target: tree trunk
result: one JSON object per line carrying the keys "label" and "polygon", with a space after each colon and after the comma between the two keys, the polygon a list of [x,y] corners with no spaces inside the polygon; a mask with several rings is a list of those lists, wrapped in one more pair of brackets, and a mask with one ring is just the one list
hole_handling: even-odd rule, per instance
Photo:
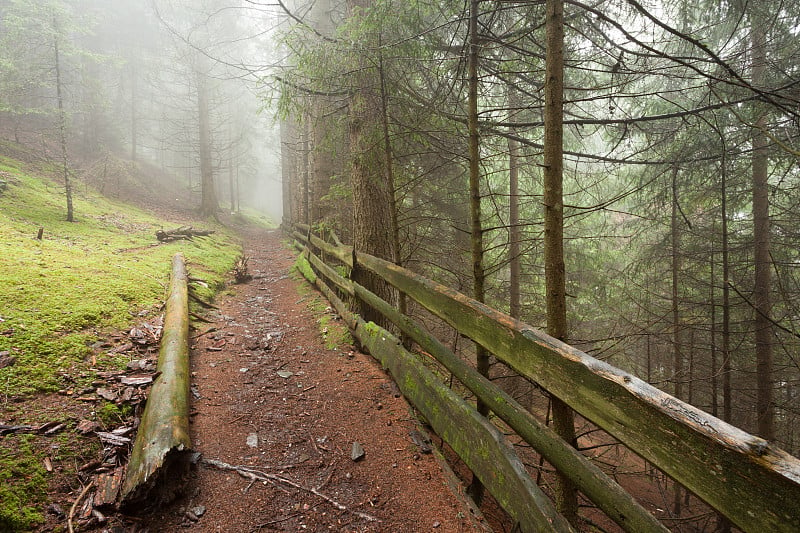
{"label": "tree trunk", "polygon": [[66,215],[66,219],[69,223],[74,221],[74,215],[71,180],[69,175],[68,154],[66,132],[66,114],[64,108],[62,84],[61,69],[62,71],[60,53],[58,23],[57,19],[53,17],[54,39],[54,51],[56,83],[60,144],[62,156],[62,167],[67,211]]}
{"label": "tree trunk", "polygon": [[[671,301],[673,348],[673,381],[674,389],[673,393],[676,398],[682,399],[684,374],[682,349],[679,298],[679,275],[681,263],[679,254],[680,242],[680,234],[678,224],[678,200],[677,183],[678,169],[673,167],[671,186],[672,194],[670,226],[671,250]],[[681,486],[675,481],[674,490],[673,512],[677,516],[681,515]]]}
{"label": "tree trunk", "polygon": [[208,95],[207,81],[204,74],[196,72],[199,133],[199,148],[201,183],[201,198],[200,215],[205,216],[215,216],[219,209],[219,205],[215,188],[212,163],[212,144],[210,126],[210,113]]}
{"label": "tree trunk", "polygon": [[[469,140],[469,183],[470,205],[470,238],[473,290],[473,298],[482,303],[485,299],[485,274],[483,262],[483,233],[481,217],[480,164],[480,142],[478,120],[478,69],[479,53],[478,16],[479,0],[470,0],[469,14],[468,57],[468,100],[467,105]],[[490,356],[484,348],[476,343],[476,366],[479,373],[488,377],[490,366]],[[474,475],[468,492],[479,505],[483,497],[484,489],[477,476]],[[479,413],[485,416],[489,414],[489,408],[479,399],[476,406]]]}
{"label": "tree trunk", "polygon": [[236,191],[234,173],[234,153],[235,149],[232,140],[229,150],[230,152],[228,162],[228,176],[229,184],[230,210],[232,214],[236,212]]}
{"label": "tree trunk", "polygon": [[[382,128],[386,174],[390,196],[390,211],[392,246],[395,255],[391,260],[396,264],[402,267],[401,248],[398,217],[397,190],[394,174],[394,160],[389,125],[389,102],[386,81],[386,74],[382,49],[381,37],[379,35],[379,61],[378,72],[380,80],[381,122]],[[407,312],[407,300],[405,294],[398,292],[398,309],[404,316]],[[407,336],[401,335],[405,348],[410,349]]]}
{"label": "tree trunk", "polygon": [[299,192],[300,202],[297,203],[300,210],[298,219],[308,226],[312,223],[311,210],[310,206],[311,187],[310,183],[312,179],[311,154],[311,148],[312,128],[310,122],[310,116],[308,116],[303,128],[302,151],[302,155],[300,160],[301,166],[300,175]]}
{"label": "tree trunk", "polygon": [[673,374],[674,396],[679,399],[683,399],[683,387],[684,375],[681,335],[681,327],[679,293],[679,275],[681,267],[681,263],[679,251],[680,247],[680,237],[678,211],[678,200],[677,183],[678,169],[674,168],[672,174],[671,191],[672,189],[671,229],[670,233],[671,245],[671,302],[673,349]]}
{"label": "tree trunk", "polygon": [[[382,141],[382,106],[379,88],[378,73],[362,58],[362,66],[355,75],[355,87],[349,100],[350,178],[353,201],[353,240],[354,250],[392,261],[397,257],[392,230],[392,210],[393,194],[388,173],[385,147]],[[351,278],[389,302],[396,303],[396,292],[382,279],[355,264]],[[359,304],[358,312],[367,321],[373,321],[381,325],[388,325],[386,320],[368,306]],[[358,16],[359,10],[369,5],[369,0],[349,0],[348,5],[352,16]]]}
{"label": "tree trunk", "polygon": [[137,160],[138,141],[137,98],[137,78],[138,74],[135,61],[131,61],[130,75],[131,77],[131,106],[130,110],[131,128],[131,160],[136,163]]}
{"label": "tree trunk", "polygon": [[[544,251],[547,317],[547,333],[563,342],[567,340],[566,297],[566,283],[563,238],[563,141],[564,33],[563,0],[546,0],[546,56],[544,126]],[[551,397],[554,429],[565,440],[575,446],[574,413],[568,406],[556,397]],[[577,494],[574,486],[567,477],[559,473],[556,500],[559,511],[573,524],[577,524]]]}
{"label": "tree trunk", "polygon": [[[510,272],[509,283],[509,310],[512,317],[519,319],[521,314],[520,281],[521,264],[520,249],[521,236],[519,214],[519,175],[520,145],[517,140],[508,138],[509,162],[509,268]],[[515,89],[509,84],[508,89],[508,106],[512,111],[518,107],[519,98]]]}
{"label": "tree trunk", "polygon": [[301,221],[294,217],[294,209],[293,194],[296,187],[298,166],[297,125],[292,116],[290,116],[280,121],[281,165],[282,209],[282,223],[286,228],[290,228],[293,223]]}
{"label": "tree trunk", "polygon": [[723,404],[722,417],[724,421],[732,423],[731,367],[730,336],[730,286],[729,241],[727,195],[727,162],[726,149],[723,141],[723,155],[721,175],[721,180],[722,242],[722,327],[722,363],[721,368]]}
{"label": "tree trunk", "polygon": [[130,509],[150,508],[171,501],[182,492],[189,473],[189,459],[192,445],[189,433],[189,393],[190,379],[189,357],[188,276],[183,256],[179,253],[173,257],[169,296],[166,303],[163,332],[157,367],[158,377],[151,388],[128,465],[121,493],[122,507]]}
{"label": "tree trunk", "polygon": [[[757,115],[755,126],[752,130],[752,138],[753,150],[752,159],[754,264],[755,268],[753,301],[755,308],[755,335],[757,390],[757,434],[769,440],[775,439],[774,426],[774,406],[772,385],[773,334],[771,320],[771,299],[770,295],[771,277],[769,201],[768,194],[768,140],[763,131],[767,125],[766,113],[760,102],[754,102]],[[758,16],[752,15],[752,82],[755,87],[764,86],[766,71],[766,36]]]}
{"label": "tree trunk", "polygon": [[712,242],[709,256],[710,278],[710,292],[709,296],[710,314],[710,357],[711,369],[710,373],[711,381],[711,414],[718,418],[718,403],[719,381],[718,377],[719,371],[718,367],[717,336],[717,310],[716,287],[717,287],[715,257],[714,248],[715,244]]}
{"label": "tree trunk", "polygon": [[[722,332],[721,365],[720,372],[722,379],[722,419],[732,424],[731,415],[731,391],[730,330],[730,324],[729,247],[727,197],[727,148],[724,135],[721,129],[717,128],[720,137],[721,151],[720,187],[721,227],[722,295]],[[731,529],[731,523],[724,515],[717,512],[715,528],[718,533],[729,533]],[[714,369],[714,383],[716,383],[716,369]]]}
{"label": "tree trunk", "polygon": [[[317,95],[312,97],[307,116],[307,152],[306,194],[304,198],[306,213],[304,220],[309,225],[328,220],[339,211],[323,201],[324,197],[329,194],[332,176],[345,174],[342,162],[343,158],[341,154],[346,153],[345,132],[338,125],[346,123],[340,112],[341,100],[330,96]],[[317,0],[311,2],[306,19],[320,35],[333,36],[337,27],[331,15],[336,11],[333,0]],[[377,122],[377,116],[372,118]]]}

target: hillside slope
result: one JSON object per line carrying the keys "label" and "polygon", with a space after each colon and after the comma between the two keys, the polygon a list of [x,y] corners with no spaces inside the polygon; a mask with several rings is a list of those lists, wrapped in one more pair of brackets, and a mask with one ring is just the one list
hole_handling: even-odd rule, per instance
{"label": "hillside slope", "polygon": [[[155,190],[137,167],[129,163],[102,161],[86,167],[82,180],[75,180],[74,197],[76,223],[66,223],[63,191],[52,168],[21,147],[14,146],[12,157],[0,156],[0,178],[6,185],[0,193],[0,448],[0,531],[32,531],[46,522],[44,502],[49,491],[69,493],[83,482],[79,466],[97,457],[101,442],[74,431],[80,424],[104,431],[127,424],[137,408],[138,390],[125,397],[99,393],[110,376],[129,367],[132,361],[152,359],[171,256],[180,250],[187,258],[192,276],[204,280],[194,286],[194,293],[207,300],[224,287],[224,282],[242,247],[233,233],[218,223],[193,219],[187,196],[175,198],[182,188],[175,186]],[[212,236],[165,244],[157,243],[154,231],[185,225],[215,230]],[[68,510],[54,506],[48,512],[59,521]],[[94,183],[118,198],[106,197],[87,183]],[[143,205],[139,207],[123,201],[126,196]]]}

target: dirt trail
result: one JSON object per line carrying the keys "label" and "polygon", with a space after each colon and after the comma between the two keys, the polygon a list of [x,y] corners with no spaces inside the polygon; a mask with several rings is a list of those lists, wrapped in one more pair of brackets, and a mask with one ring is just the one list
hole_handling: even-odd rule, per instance
{"label": "dirt trail", "polygon": [[[204,456],[191,480],[188,497],[140,523],[139,531],[247,532],[252,531],[369,531],[402,532],[429,531],[458,532],[480,530],[466,505],[452,491],[437,459],[416,445],[410,435],[416,429],[409,407],[377,362],[347,345],[332,350],[325,348],[316,317],[308,308],[309,299],[319,298],[316,292],[303,292],[289,274],[294,258],[279,231],[242,230],[253,281],[233,287],[233,294],[221,297],[215,322],[194,332],[192,356],[193,382],[192,425],[194,448]],[[213,466],[213,460],[254,469],[263,480]],[[354,441],[363,446],[364,458],[352,460]]]}

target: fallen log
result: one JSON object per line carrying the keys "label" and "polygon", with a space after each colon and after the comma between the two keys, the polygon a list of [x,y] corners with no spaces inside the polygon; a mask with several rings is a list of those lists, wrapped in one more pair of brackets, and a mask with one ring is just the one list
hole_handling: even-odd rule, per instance
{"label": "fallen log", "polygon": [[182,254],[175,254],[172,261],[172,276],[169,296],[167,301],[157,371],[130,458],[120,496],[120,506],[127,511],[135,511],[155,507],[169,502],[181,493],[188,477],[191,452],[191,440],[189,434],[189,346],[188,291],[186,266]]}
{"label": "fallen log", "polygon": [[155,234],[157,239],[161,242],[172,242],[178,240],[190,240],[196,236],[206,236],[216,233],[212,230],[201,230],[195,229],[190,226],[185,226],[170,230],[157,230]]}

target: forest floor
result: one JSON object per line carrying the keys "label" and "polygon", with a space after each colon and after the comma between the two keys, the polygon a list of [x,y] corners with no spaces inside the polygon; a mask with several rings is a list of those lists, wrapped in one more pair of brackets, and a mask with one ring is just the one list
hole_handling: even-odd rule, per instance
{"label": "forest floor", "polygon": [[[472,510],[463,495],[464,486],[451,472],[396,386],[375,360],[355,348],[347,330],[317,292],[292,270],[296,255],[281,231],[261,226],[243,218],[225,216],[223,223],[240,237],[252,280],[238,285],[231,281],[215,300],[213,309],[203,309],[191,332],[192,400],[190,417],[193,448],[199,454],[182,498],[159,510],[136,515],[119,513],[110,506],[96,507],[98,475],[120,476],[133,437],[134,416],[140,413],[157,356],[158,310],[139,315],[139,324],[130,330],[104,333],[91,349],[115,362],[107,367],[92,355],[77,374],[59,373],[64,389],[54,393],[16,394],[5,386],[0,401],[0,500],[21,494],[5,491],[4,478],[28,489],[27,500],[5,501],[6,506],[19,507],[17,522],[0,522],[0,533],[31,530],[15,524],[34,523],[36,532],[99,531],[110,533],[300,531],[466,532],[487,530],[479,512]],[[158,215],[166,224],[189,225],[198,223],[195,215],[184,208],[194,202],[177,191],[153,195],[133,181],[112,183],[117,196]]]}
{"label": "forest floor", "polygon": [[[390,378],[373,358],[355,348],[347,330],[319,293],[292,270],[296,255],[281,231],[224,220],[240,234],[252,281],[230,285],[214,302],[215,309],[205,309],[191,333],[192,402],[190,416],[193,448],[199,455],[182,498],[161,509],[137,515],[122,514],[109,508],[93,509],[97,471],[121,472],[128,446],[103,441],[98,449],[95,424],[85,429],[84,438],[55,441],[47,424],[29,438],[50,461],[44,509],[45,521],[36,531],[98,531],[119,533],[297,531],[465,532],[487,530],[480,513],[472,510],[463,496],[464,488],[447,466]],[[90,390],[5,399],[20,414],[9,419],[21,422],[29,418],[23,413],[37,413],[38,418],[65,422],[55,428],[62,435],[76,431],[95,416],[94,395],[122,395],[121,377],[131,377],[131,371],[99,373]],[[124,345],[133,366],[142,365],[134,374],[153,369],[158,343],[130,349],[129,336],[140,327],[110,339],[112,344]],[[103,431],[133,438],[131,417],[108,422]],[[191,223],[189,217],[174,210],[160,214],[178,223]]]}
{"label": "forest floor", "polygon": [[[453,491],[447,474],[434,454],[418,444],[421,434],[411,409],[377,361],[353,348],[345,329],[317,293],[290,272],[296,255],[289,250],[280,231],[242,229],[252,281],[236,286],[216,303],[219,309],[209,317],[214,322],[194,333],[192,350],[193,402],[191,415],[194,449],[202,454],[185,498],[153,515],[143,517],[135,531],[247,532],[252,531],[479,531],[467,505]],[[364,456],[354,460],[353,448],[362,447]],[[229,470],[222,464],[249,469]]]}

